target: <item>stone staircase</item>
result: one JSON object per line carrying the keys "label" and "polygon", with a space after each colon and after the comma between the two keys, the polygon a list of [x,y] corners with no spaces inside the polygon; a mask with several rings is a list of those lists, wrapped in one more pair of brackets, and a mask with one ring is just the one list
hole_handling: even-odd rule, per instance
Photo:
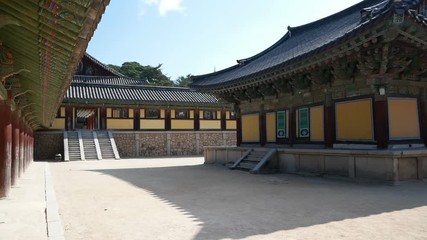
{"label": "stone staircase", "polygon": [[96,132],[99,144],[100,150],[102,157],[102,159],[116,159],[116,158],[112,144],[110,140],[110,137],[107,131],[100,131]]}
{"label": "stone staircase", "polygon": [[112,133],[107,131],[98,131],[83,130],[79,131],[72,131],[64,132],[64,161],[83,160],[90,160],[113,159],[120,159],[114,139]]}
{"label": "stone staircase", "polygon": [[84,153],[85,159],[82,160],[98,160],[97,150],[95,144],[93,133],[94,132],[90,131],[84,130],[85,131],[80,131],[83,144]]}
{"label": "stone staircase", "polygon": [[71,131],[67,132],[67,134],[68,135],[63,137],[68,139],[68,159],[67,158],[67,152],[66,150],[65,156],[65,160],[71,160],[71,161],[76,160],[81,160],[80,144],[79,141],[78,132],[76,131]]}
{"label": "stone staircase", "polygon": [[266,173],[275,172],[277,168],[274,163],[276,153],[276,149],[267,150],[269,149],[250,149],[245,152],[241,158],[228,168],[233,169],[237,169],[247,171],[251,173],[262,173],[260,172]]}

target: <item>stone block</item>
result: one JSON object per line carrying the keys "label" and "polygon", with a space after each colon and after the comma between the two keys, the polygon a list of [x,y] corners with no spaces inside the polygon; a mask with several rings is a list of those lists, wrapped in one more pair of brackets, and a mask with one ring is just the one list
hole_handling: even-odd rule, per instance
{"label": "stone block", "polygon": [[288,154],[279,152],[277,156],[278,156],[278,170],[279,172],[288,173],[296,173],[297,171],[297,162],[298,156],[294,154]]}
{"label": "stone block", "polygon": [[393,158],[380,158],[360,157],[356,157],[355,160],[356,178],[369,179],[380,180],[393,181],[394,174],[393,165]]}
{"label": "stone block", "polygon": [[325,156],[325,172],[328,174],[341,176],[345,176],[347,177],[349,175],[348,172],[349,171],[348,166],[349,168],[348,161],[349,157],[347,156]]}
{"label": "stone block", "polygon": [[321,173],[324,172],[323,165],[324,167],[324,156],[308,155],[300,155],[299,164],[299,172],[317,173]]}
{"label": "stone block", "polygon": [[412,180],[417,179],[418,174],[417,171],[417,159],[415,158],[401,158],[403,159],[399,159],[398,167],[399,171],[399,180]]}

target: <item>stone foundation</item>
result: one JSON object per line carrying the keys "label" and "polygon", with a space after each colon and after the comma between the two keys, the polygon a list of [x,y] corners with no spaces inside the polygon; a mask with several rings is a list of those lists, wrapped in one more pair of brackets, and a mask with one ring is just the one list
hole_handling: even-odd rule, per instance
{"label": "stone foundation", "polygon": [[44,132],[35,132],[35,137],[34,160],[55,160],[55,154],[60,153],[64,157],[64,152],[63,131],[55,131],[53,132],[48,131]]}
{"label": "stone foundation", "polygon": [[236,146],[236,131],[162,131],[113,131],[114,138],[121,158],[138,157],[174,156],[180,156],[203,155],[204,147],[209,146]]}
{"label": "stone foundation", "polygon": [[[282,149],[278,148],[275,158],[272,163],[279,172],[285,173],[335,176],[345,177],[353,179],[364,179],[394,182],[408,180],[420,180],[427,179],[427,149],[391,151],[393,150],[348,150],[326,149]],[[205,147],[205,164],[216,163],[225,165],[227,163],[236,161],[250,148],[236,147]]]}
{"label": "stone foundation", "polygon": [[[142,157],[175,156],[179,156],[202,155],[205,146],[235,146],[236,142],[236,132],[234,131],[146,131],[113,131],[113,134],[119,154],[121,158]],[[63,131],[57,131],[53,132],[49,131],[43,131],[35,133],[35,159],[40,160],[45,160],[54,159],[56,153],[61,153],[64,157]]]}

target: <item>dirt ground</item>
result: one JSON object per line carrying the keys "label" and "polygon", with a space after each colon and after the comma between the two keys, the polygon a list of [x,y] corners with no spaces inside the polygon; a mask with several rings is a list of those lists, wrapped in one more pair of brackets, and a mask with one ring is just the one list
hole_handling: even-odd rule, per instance
{"label": "dirt ground", "polygon": [[246,172],[229,170],[223,166],[211,165],[203,165],[203,158],[167,158],[165,159],[137,159],[106,161],[66,162],[50,163],[51,170],[66,239],[74,240],[107,239],[193,239],[197,240],[220,239],[356,239],[364,240],[389,239],[427,239],[427,182],[407,182],[394,186],[380,184],[354,183],[337,180],[296,176],[283,174],[267,175],[252,175]]}

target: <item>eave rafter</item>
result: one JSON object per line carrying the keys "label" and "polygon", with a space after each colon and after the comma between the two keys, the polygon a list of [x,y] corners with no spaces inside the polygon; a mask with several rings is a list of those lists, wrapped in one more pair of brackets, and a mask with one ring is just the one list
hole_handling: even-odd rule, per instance
{"label": "eave rafter", "polygon": [[2,65],[0,76],[8,78],[13,75],[12,79],[17,79],[8,91],[4,86],[0,86],[0,99],[4,99],[7,92],[9,101],[19,100],[18,110],[23,103],[25,107],[25,111],[35,115],[31,120],[34,126],[49,126],[55,116],[56,110],[62,101],[64,94],[70,83],[76,67],[81,58],[106,6],[110,0],[78,0],[74,1],[34,0],[21,1],[17,0],[0,1],[0,45],[7,45],[14,57],[14,64],[8,69],[6,75]]}
{"label": "eave rafter", "polygon": [[[248,77],[239,81],[235,81],[234,85],[222,86],[207,91],[217,94],[227,95],[227,99],[235,99],[236,92],[243,92],[238,100],[246,99],[263,98],[267,96],[277,96],[285,90],[292,93],[304,89],[310,90],[311,85],[320,85],[331,86],[332,82],[338,79],[346,80],[355,78],[356,71],[365,76],[387,75],[395,79],[404,76],[409,79],[424,79],[427,71],[427,52],[427,33],[425,25],[407,18],[403,23],[396,23],[391,19],[385,18],[385,20],[378,21],[375,28],[366,28],[346,39],[320,50],[315,54],[289,64],[275,67]],[[408,48],[399,48],[399,41],[409,44]],[[408,59],[404,54],[408,54],[415,59]],[[415,49],[425,50],[420,51]]]}

